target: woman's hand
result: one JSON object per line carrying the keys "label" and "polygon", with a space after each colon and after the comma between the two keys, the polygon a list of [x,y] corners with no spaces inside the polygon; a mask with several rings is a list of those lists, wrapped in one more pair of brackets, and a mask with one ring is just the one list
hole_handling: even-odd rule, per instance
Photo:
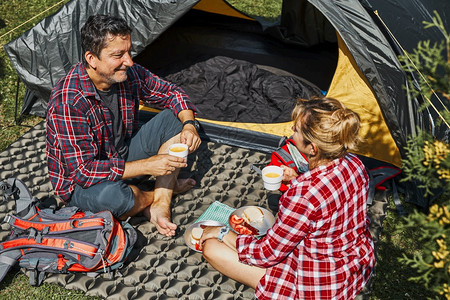
{"label": "woman's hand", "polygon": [[282,182],[285,184],[291,183],[289,182],[292,180],[299,176],[298,175],[293,168],[291,168],[285,165],[283,165],[279,166],[283,169],[283,175]]}
{"label": "woman's hand", "polygon": [[217,239],[217,238],[219,235],[221,226],[209,226],[201,225],[201,227],[203,230],[202,236],[201,237],[199,241],[200,249],[201,251],[204,242],[208,239]]}

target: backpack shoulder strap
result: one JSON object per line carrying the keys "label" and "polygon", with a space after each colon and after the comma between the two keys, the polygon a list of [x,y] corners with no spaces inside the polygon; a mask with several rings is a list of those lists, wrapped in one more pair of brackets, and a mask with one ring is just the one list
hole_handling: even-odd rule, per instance
{"label": "backpack shoulder strap", "polygon": [[303,173],[309,170],[309,164],[305,157],[304,156],[297,148],[294,143],[292,139],[289,139],[286,144],[290,154],[297,168],[300,173]]}
{"label": "backpack shoulder strap", "polygon": [[[279,145],[279,147],[273,152],[272,156],[277,158],[275,160],[282,164],[283,164],[301,173],[305,172],[309,169],[308,162],[304,156],[304,155],[300,153],[296,147],[292,137],[283,139],[283,144]],[[274,160],[272,158],[272,163]]]}
{"label": "backpack shoulder strap", "polygon": [[0,282],[2,281],[8,272],[18,261],[22,254],[20,250],[10,250],[12,251],[7,251],[0,254]]}
{"label": "backpack shoulder strap", "polygon": [[283,148],[280,148],[275,151],[275,152],[278,156],[278,157],[283,163],[291,168],[293,168],[296,166],[294,161],[291,155],[287,150]]}
{"label": "backpack shoulder strap", "polygon": [[16,207],[16,215],[24,218],[28,218],[32,216],[36,213],[36,204],[38,201],[32,194],[26,186],[24,182],[16,178],[10,178],[5,182],[1,182],[0,185],[1,189],[5,191],[4,196],[4,200],[8,202],[8,198],[12,197],[15,201]]}

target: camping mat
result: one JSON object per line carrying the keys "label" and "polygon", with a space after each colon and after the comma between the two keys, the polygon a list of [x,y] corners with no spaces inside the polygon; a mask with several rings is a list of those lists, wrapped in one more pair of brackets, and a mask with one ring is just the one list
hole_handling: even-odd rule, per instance
{"label": "camping mat", "polygon": [[[201,254],[192,250],[185,245],[183,234],[186,228],[197,220],[216,201],[233,208],[249,205],[256,205],[267,207],[268,192],[264,190],[261,178],[249,168],[252,163],[262,168],[269,160],[269,155],[245,149],[233,147],[212,142],[203,142],[200,148],[188,157],[188,166],[179,176],[191,176],[197,180],[197,184],[191,191],[173,198],[172,219],[179,227],[179,233],[173,238],[164,237],[158,233],[155,227],[141,217],[132,218],[131,222],[139,233],[138,248],[131,262],[111,279],[106,273],[93,278],[83,274],[51,274],[44,281],[58,284],[68,289],[81,290],[87,295],[113,299],[254,299],[254,290],[227,277],[214,270],[203,258]],[[41,122],[0,154],[0,180],[15,177],[24,181],[34,196],[43,201],[55,201],[47,172],[45,152],[45,125]],[[372,219],[372,234],[377,242],[386,210],[387,203],[382,196],[381,200],[376,198],[369,212]],[[0,222],[7,213],[13,213],[15,206],[13,200],[0,204]],[[2,223],[0,231],[1,241],[6,238],[10,229],[8,225]]]}

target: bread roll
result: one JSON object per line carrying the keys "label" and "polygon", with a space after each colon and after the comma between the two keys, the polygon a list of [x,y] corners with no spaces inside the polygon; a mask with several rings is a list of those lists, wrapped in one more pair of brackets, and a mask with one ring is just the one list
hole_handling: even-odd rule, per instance
{"label": "bread roll", "polygon": [[264,215],[262,211],[259,207],[252,206],[250,207],[245,209],[242,216],[247,223],[259,224],[263,222],[264,218]]}
{"label": "bread roll", "polygon": [[191,243],[194,245],[199,242],[200,239],[203,233],[203,229],[200,227],[194,227],[191,232]]}

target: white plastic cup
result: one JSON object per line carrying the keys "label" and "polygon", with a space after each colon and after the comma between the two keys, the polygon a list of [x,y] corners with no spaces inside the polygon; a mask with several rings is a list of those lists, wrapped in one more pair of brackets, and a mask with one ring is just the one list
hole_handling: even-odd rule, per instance
{"label": "white plastic cup", "polygon": [[169,154],[175,156],[185,158],[187,158],[188,154],[188,146],[185,144],[181,143],[177,143],[175,144],[171,144],[173,145],[169,146]]}
{"label": "white plastic cup", "polygon": [[265,189],[272,191],[277,190],[280,188],[283,175],[283,170],[281,167],[275,166],[268,166],[262,169],[262,175]]}

